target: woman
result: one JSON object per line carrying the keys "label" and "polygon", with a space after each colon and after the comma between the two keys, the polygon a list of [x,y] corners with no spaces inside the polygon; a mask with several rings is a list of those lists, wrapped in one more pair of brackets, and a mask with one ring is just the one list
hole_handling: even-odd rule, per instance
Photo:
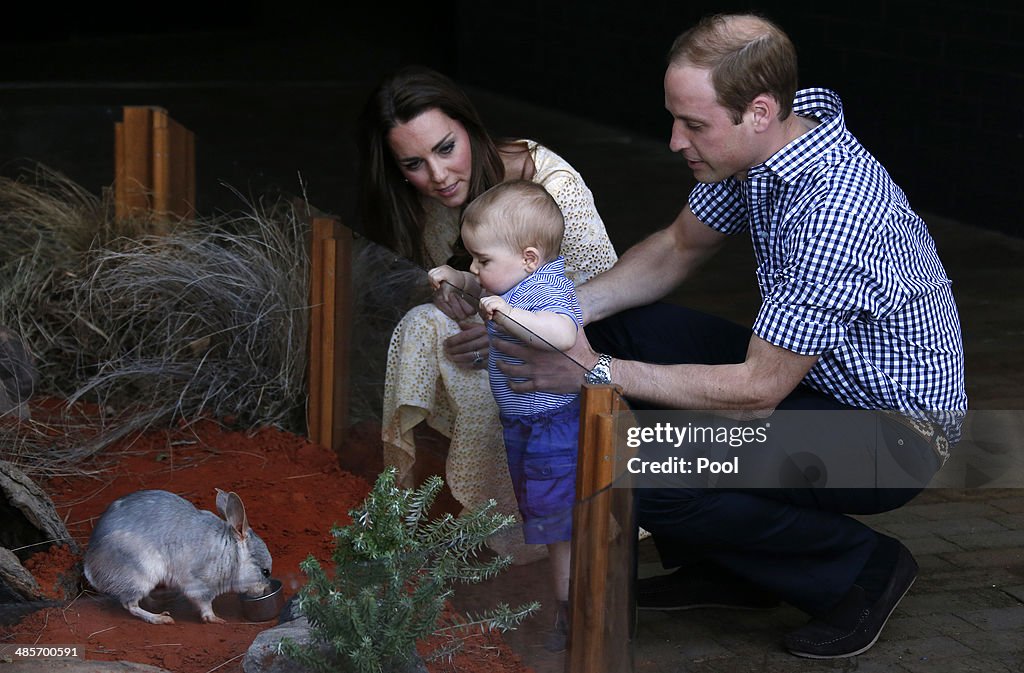
{"label": "woman", "polygon": [[[459,217],[466,204],[493,185],[509,179],[527,179],[543,185],[559,205],[565,219],[564,254],[567,274],[577,285],[612,266],[617,258],[590,192],[580,175],[563,159],[533,140],[492,140],[467,96],[447,76],[415,65],[388,77],[368,99],[361,121],[360,142],[364,225],[368,236],[426,269],[446,264],[465,270],[470,262],[459,239]],[[487,332],[473,304],[456,295],[446,302],[438,292],[433,302],[410,310],[396,326],[389,346],[383,403],[382,434],[385,464],[395,465],[406,480],[415,460],[416,449],[413,428],[423,421],[450,438],[444,478],[454,497],[466,508],[476,508],[494,498],[503,512],[516,512],[503,444],[497,408],[489,388],[486,366],[488,346]],[[524,559],[517,544],[497,550]]]}

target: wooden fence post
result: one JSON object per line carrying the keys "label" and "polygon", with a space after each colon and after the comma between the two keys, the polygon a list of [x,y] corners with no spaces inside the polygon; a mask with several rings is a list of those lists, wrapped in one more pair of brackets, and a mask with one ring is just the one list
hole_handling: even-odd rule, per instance
{"label": "wooden fence post", "polygon": [[196,181],[195,166],[195,143],[194,134],[169,116],[164,108],[149,106],[126,106],[123,110],[123,121],[115,123],[115,165],[114,188],[116,217],[151,216],[158,221],[190,218],[195,215]]}
{"label": "wooden fence post", "polygon": [[581,392],[581,414],[576,499],[573,515],[572,557],[569,600],[571,619],[568,655],[566,659],[566,673],[601,673],[632,670],[632,652],[628,645],[632,630],[633,584],[635,543],[631,494],[627,488],[613,488],[616,462],[615,431],[615,414],[627,408],[616,385],[585,385]]}
{"label": "wooden fence post", "polygon": [[333,217],[313,217],[312,224],[310,263],[310,307],[307,424],[310,441],[335,450],[339,450],[348,419],[349,370],[351,299],[351,260],[352,232]]}

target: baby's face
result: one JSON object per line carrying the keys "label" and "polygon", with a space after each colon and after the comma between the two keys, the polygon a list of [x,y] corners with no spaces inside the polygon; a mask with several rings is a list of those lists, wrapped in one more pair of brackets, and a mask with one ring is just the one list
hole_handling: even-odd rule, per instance
{"label": "baby's face", "polygon": [[479,226],[472,229],[463,228],[463,242],[473,260],[469,271],[476,275],[482,287],[491,294],[500,295],[505,293],[529,275],[526,259],[522,251],[511,250],[504,240],[490,232],[488,226]]}

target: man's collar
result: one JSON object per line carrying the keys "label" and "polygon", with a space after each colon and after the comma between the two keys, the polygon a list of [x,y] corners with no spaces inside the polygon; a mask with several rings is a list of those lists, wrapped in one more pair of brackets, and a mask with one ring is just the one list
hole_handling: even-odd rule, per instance
{"label": "man's collar", "polygon": [[837,142],[845,131],[845,125],[841,100],[835,92],[821,88],[812,88],[798,91],[794,99],[793,114],[817,121],[817,125],[811,128],[783,147],[762,163],[748,170],[746,178],[757,178],[769,172],[785,182],[791,182],[826,148]]}

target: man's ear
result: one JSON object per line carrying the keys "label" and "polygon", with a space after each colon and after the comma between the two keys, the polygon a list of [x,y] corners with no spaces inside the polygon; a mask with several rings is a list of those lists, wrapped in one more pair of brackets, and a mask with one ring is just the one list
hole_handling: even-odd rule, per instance
{"label": "man's ear", "polygon": [[528,273],[532,273],[540,267],[542,259],[539,250],[535,247],[531,246],[523,249],[523,256],[524,268]]}
{"label": "man's ear", "polygon": [[772,120],[777,117],[779,110],[779,105],[773,96],[765,93],[757,96],[751,102],[748,107],[748,111],[751,115],[755,131],[763,131],[768,128]]}

